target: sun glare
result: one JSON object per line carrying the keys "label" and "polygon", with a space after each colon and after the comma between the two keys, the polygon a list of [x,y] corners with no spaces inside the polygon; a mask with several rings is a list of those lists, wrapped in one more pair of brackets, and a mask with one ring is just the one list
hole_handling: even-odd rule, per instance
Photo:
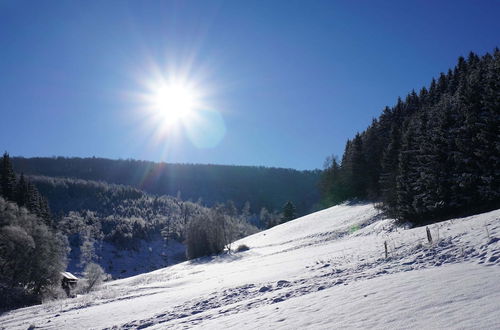
{"label": "sun glare", "polygon": [[225,122],[220,109],[214,102],[215,89],[211,81],[207,79],[208,75],[202,71],[195,71],[190,74],[190,70],[179,68],[171,68],[167,70],[160,70],[158,65],[153,65],[148,75],[144,75],[140,80],[142,87],[141,91],[133,95],[138,102],[138,111],[141,121],[137,123],[148,139],[151,146],[162,145],[164,157],[174,151],[177,145],[181,145],[184,138],[190,141],[197,149],[215,148],[222,140],[226,133]]}
{"label": "sun glare", "polygon": [[173,123],[185,119],[191,115],[196,111],[198,100],[197,94],[191,87],[178,83],[174,83],[172,84],[165,84],[158,86],[151,96],[151,100],[150,100],[153,111],[157,111],[159,116],[160,116],[168,123]]}

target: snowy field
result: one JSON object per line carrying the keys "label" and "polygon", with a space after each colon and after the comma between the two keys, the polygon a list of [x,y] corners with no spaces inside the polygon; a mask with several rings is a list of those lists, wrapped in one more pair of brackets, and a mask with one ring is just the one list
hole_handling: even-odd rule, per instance
{"label": "snowy field", "polygon": [[[156,329],[300,329],[365,328],[387,329],[396,328],[474,328],[487,329],[500,328],[500,210],[431,225],[432,243],[428,243],[425,227],[410,229],[396,226],[393,220],[382,218],[371,204],[353,206],[341,205],[306,216],[238,241],[232,245],[246,244],[251,250],[179,264],[149,273],[111,282],[91,294],[8,312],[0,316],[0,329],[26,329],[30,327],[49,329],[151,328]],[[385,257],[384,242],[388,245],[388,258]]]}

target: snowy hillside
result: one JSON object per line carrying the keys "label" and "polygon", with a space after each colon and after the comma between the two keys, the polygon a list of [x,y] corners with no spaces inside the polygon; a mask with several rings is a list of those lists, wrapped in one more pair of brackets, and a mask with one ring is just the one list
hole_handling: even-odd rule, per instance
{"label": "snowy hillside", "polygon": [[[430,226],[433,242],[428,244],[425,228],[406,229],[395,226],[393,220],[381,218],[371,204],[350,206],[341,205],[306,216],[238,241],[233,245],[245,244],[250,247],[248,251],[183,263],[149,273],[108,283],[102,289],[91,294],[8,312],[0,316],[0,329],[26,329],[31,326],[49,329],[100,328],[186,328],[215,329],[236,328],[240,329],[355,328],[499,328],[500,302],[500,210],[460,219],[455,219]],[[388,244],[389,256],[385,259],[384,242]]]}
{"label": "snowy hillside", "polygon": [[[140,240],[134,249],[127,250],[121,249],[115,245],[107,242],[103,242],[98,251],[100,258],[100,264],[109,275],[114,279],[124,278],[140,274],[165,267],[168,265],[175,264],[186,260],[185,245],[174,240],[170,240],[167,246],[164,239],[161,236],[148,241]],[[79,248],[74,255],[70,255],[70,263],[66,269],[76,275],[82,275],[84,268],[80,265]]]}

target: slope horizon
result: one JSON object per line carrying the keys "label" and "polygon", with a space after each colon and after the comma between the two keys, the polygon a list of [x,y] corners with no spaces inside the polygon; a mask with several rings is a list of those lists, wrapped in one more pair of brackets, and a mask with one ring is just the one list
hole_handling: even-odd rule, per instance
{"label": "slope horizon", "polygon": [[8,153],[11,158],[30,159],[56,159],[60,158],[67,159],[97,159],[113,161],[133,161],[151,163],[157,165],[196,165],[207,166],[230,167],[258,168],[292,170],[299,172],[309,172],[320,171],[323,169],[319,167],[311,169],[300,169],[289,167],[253,164],[218,163],[176,162],[160,161],[152,159],[124,158],[115,158],[103,156],[94,156],[96,155],[83,156],[67,155],[69,156],[55,155],[48,156],[46,155],[19,155],[13,154],[8,150],[4,150],[4,153]]}

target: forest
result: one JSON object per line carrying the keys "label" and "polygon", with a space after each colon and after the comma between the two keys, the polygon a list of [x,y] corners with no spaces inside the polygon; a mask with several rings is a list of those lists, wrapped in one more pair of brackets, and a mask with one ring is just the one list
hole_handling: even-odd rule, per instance
{"label": "forest", "polygon": [[252,213],[258,214],[262,208],[279,211],[286,202],[290,201],[295,204],[298,215],[304,215],[318,209],[320,197],[318,189],[318,184],[321,174],[321,170],[307,171],[299,171],[291,169],[243,166],[157,163],[147,161],[131,160],[114,160],[99,158],[67,158],[63,157],[43,158],[32,158],[12,157],[12,162],[16,172],[31,175],[99,181],[116,184],[131,186],[153,195],[167,195],[181,198],[185,200],[200,201],[203,205],[211,206],[231,200],[239,210],[248,202]]}
{"label": "forest", "polygon": [[471,52],[467,58],[460,57],[456,66],[431,81],[429,86],[421,88],[419,92],[411,91],[404,100],[399,98],[393,107],[386,107],[378,118],[365,130],[347,141],[344,153],[340,161],[333,156],[327,159],[320,185],[323,205],[328,206],[352,199],[375,201],[389,216],[419,224],[423,224],[455,216],[467,215],[500,207],[500,52],[497,47],[493,53],[479,56]]}

